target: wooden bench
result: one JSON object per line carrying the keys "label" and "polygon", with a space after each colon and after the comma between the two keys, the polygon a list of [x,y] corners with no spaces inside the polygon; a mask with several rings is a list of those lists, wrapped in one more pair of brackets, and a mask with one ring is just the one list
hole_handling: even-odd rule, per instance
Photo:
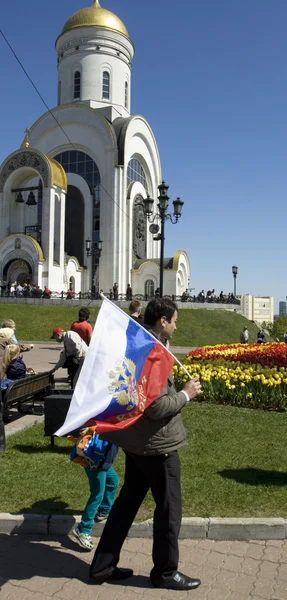
{"label": "wooden bench", "polygon": [[[18,380],[9,385],[6,391],[2,391],[2,400],[5,412],[9,409],[15,406],[17,407],[19,412],[31,414],[35,413],[40,414],[44,414],[44,408],[37,410],[35,406],[35,402],[39,402],[50,393],[54,385],[54,376],[49,372],[45,372],[25,377],[25,378]],[[29,401],[29,405],[25,407],[23,405]]]}

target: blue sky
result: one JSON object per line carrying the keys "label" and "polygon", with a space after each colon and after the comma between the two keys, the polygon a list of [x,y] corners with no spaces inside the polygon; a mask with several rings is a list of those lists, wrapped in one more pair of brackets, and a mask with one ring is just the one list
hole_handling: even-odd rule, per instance
{"label": "blue sky", "polygon": [[[178,195],[184,202],[182,220],[175,226],[167,225],[165,255],[172,256],[177,249],[185,248],[191,259],[191,285],[198,293],[202,288],[228,292],[233,290],[232,265],[238,265],[237,292],[261,295],[274,295],[276,313],[279,300],[284,300],[287,293],[285,282],[285,236],[287,177],[286,161],[287,133],[286,114],[287,92],[287,38],[286,34],[287,0],[180,0],[147,0],[140,2],[129,0],[102,0],[100,4],[116,13],[125,22],[136,49],[133,67],[132,92],[132,112],[143,114],[153,127],[160,151],[164,178],[170,186],[171,201]],[[30,0],[28,4],[18,0],[1,6],[1,27],[49,106],[56,105],[57,79],[55,40],[65,22],[73,12],[91,4],[91,0],[50,0],[46,3]],[[25,130],[46,110],[0,35],[0,54],[2,67],[0,113],[0,162],[20,145]]]}

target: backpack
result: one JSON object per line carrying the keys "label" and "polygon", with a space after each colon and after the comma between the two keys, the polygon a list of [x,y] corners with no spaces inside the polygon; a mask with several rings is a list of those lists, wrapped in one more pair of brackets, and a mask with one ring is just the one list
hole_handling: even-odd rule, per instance
{"label": "backpack", "polygon": [[109,443],[100,439],[96,431],[96,427],[87,427],[80,430],[80,434],[78,438],[71,436],[67,438],[75,444],[72,449],[70,455],[70,460],[75,463],[85,468],[88,466],[92,470],[97,470],[105,457],[106,451]]}

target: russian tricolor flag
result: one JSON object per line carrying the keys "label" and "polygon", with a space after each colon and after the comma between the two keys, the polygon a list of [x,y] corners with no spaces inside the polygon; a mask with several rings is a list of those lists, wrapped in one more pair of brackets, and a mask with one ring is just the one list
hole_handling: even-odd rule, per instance
{"label": "russian tricolor flag", "polygon": [[174,357],[156,338],[109,300],[104,298],[96,323],[89,348],[72,398],[71,403],[64,425],[54,435],[62,436],[82,426],[87,423],[97,425],[97,433],[122,429],[131,425],[141,416],[146,408],[158,397],[164,386],[174,363]]}

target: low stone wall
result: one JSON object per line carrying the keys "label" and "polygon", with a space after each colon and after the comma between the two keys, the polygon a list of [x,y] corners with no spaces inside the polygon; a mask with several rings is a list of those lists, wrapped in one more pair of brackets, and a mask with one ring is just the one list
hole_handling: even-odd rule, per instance
{"label": "low stone wall", "polygon": [[[100,307],[102,300],[80,299],[72,299],[70,300],[58,298],[49,299],[35,298],[28,298],[4,297],[0,299],[0,304],[17,304],[40,305],[56,305],[77,306]],[[219,310],[224,310],[241,313],[241,308],[239,304],[216,303],[177,302],[178,309],[196,309]],[[119,300],[114,303],[123,308],[129,308],[130,301],[122,300],[124,301]],[[141,301],[144,308],[147,305],[148,301]]]}

